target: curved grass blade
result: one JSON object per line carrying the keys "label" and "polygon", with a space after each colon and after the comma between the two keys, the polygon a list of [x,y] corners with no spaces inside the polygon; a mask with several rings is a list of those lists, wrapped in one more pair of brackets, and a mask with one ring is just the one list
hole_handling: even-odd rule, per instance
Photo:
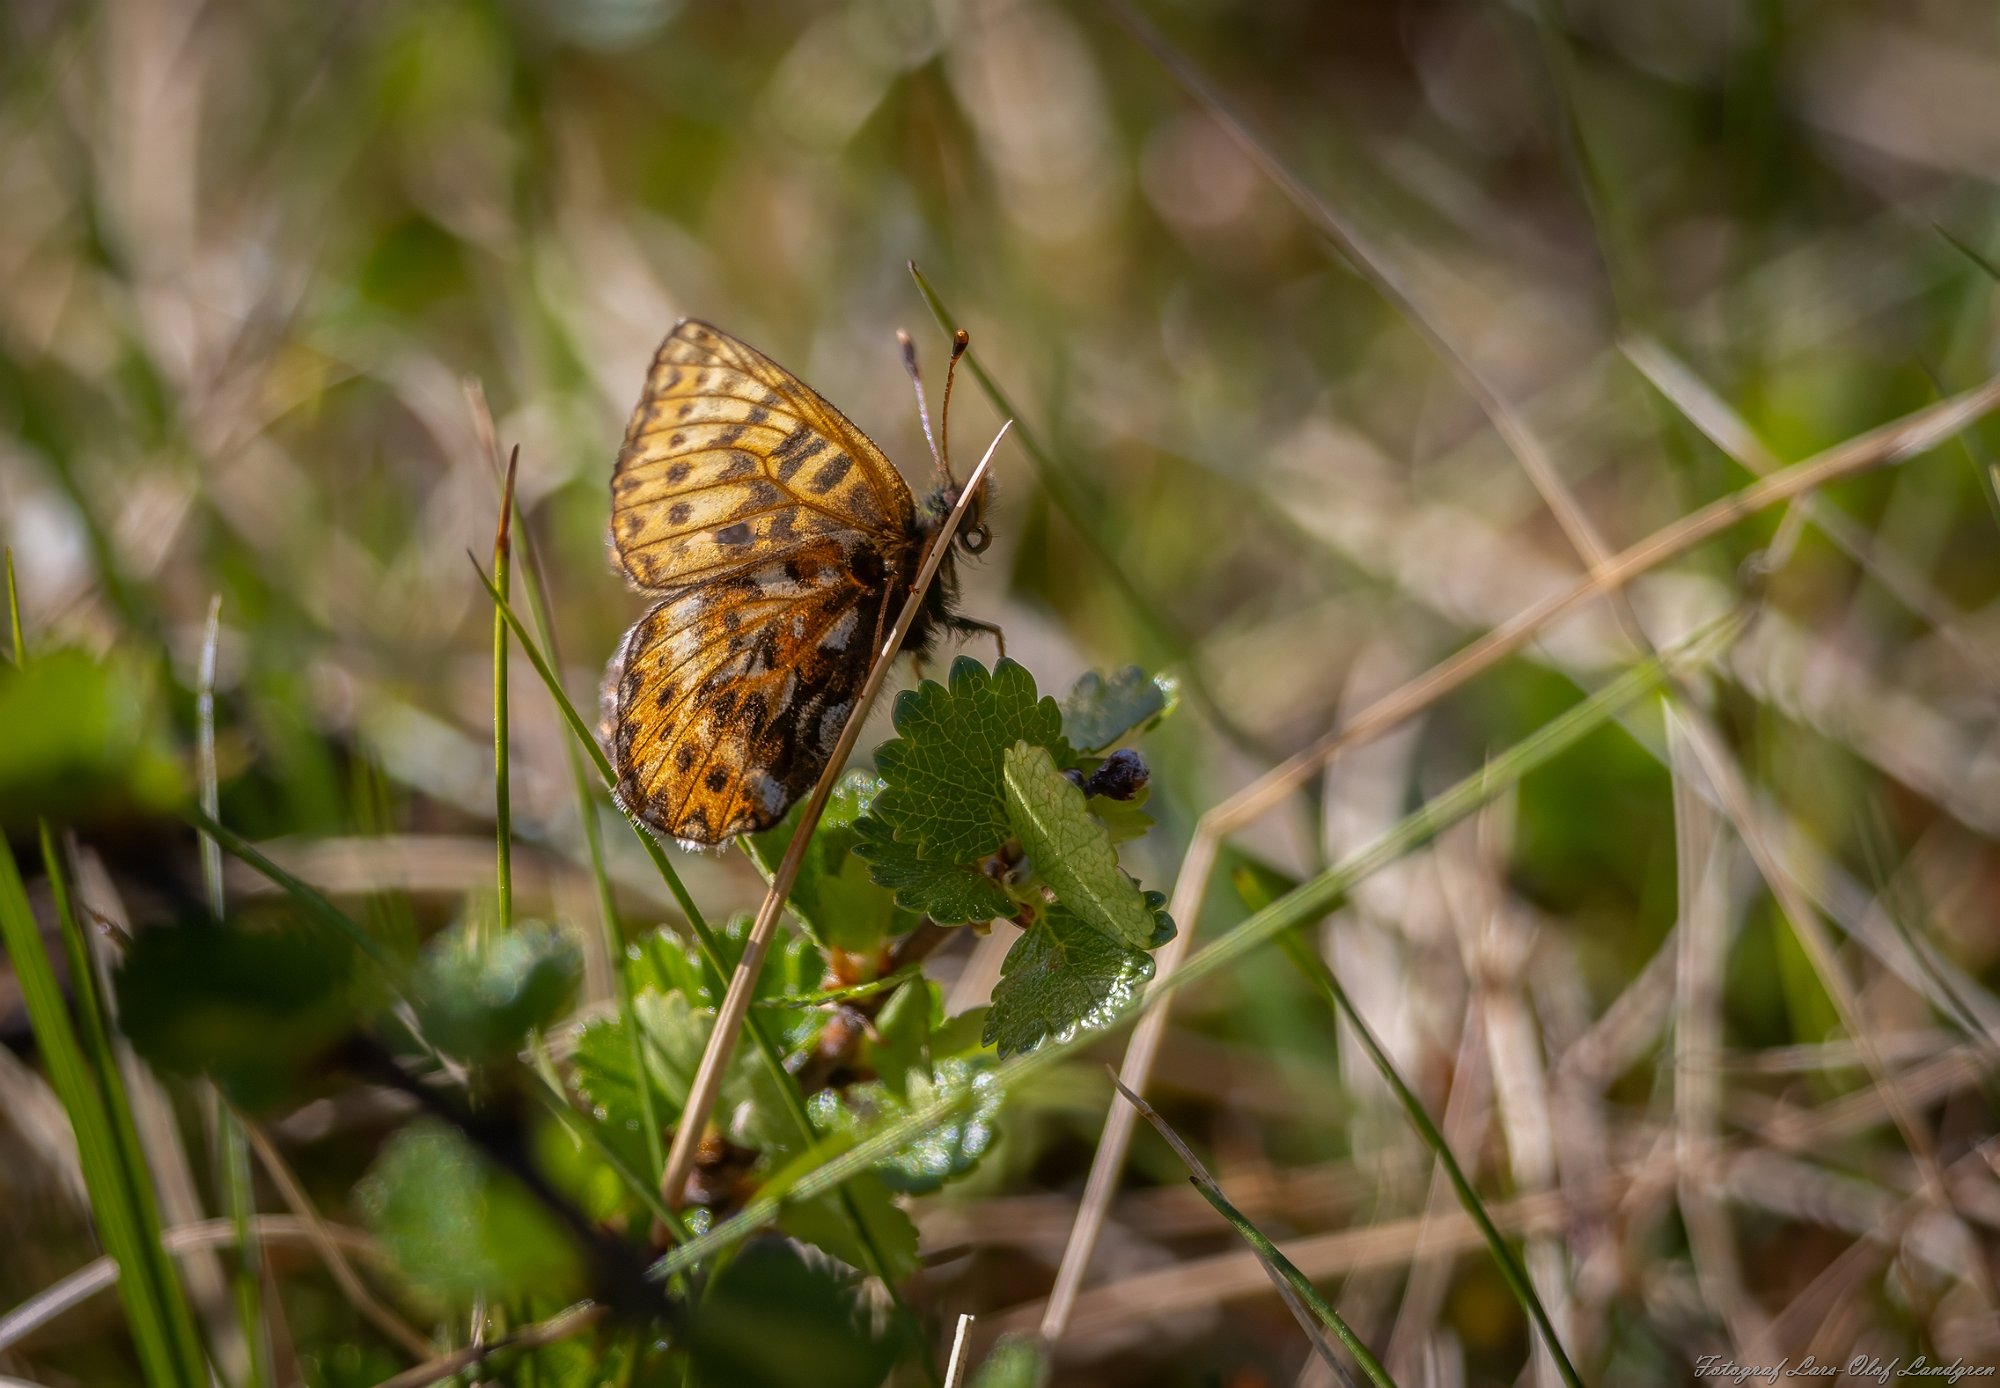
{"label": "curved grass blade", "polygon": [[[1114,1069],[1109,1072],[1115,1089],[1149,1122],[1189,1168],[1191,1183],[1252,1247],[1285,1302],[1328,1367],[1347,1384],[1354,1382],[1325,1340],[1314,1317],[1340,1340],[1376,1388],[1395,1388],[1394,1382],[1370,1349],[1325,1300],[1307,1277],[1278,1250],[1276,1245],[1226,1199],[1219,1184],[1181,1137],[1150,1104],[1121,1082]],[[1288,949],[1299,937],[1287,934],[1281,941]]]}
{"label": "curved grass blade", "polygon": [[[135,1188],[130,1162],[112,1115],[105,1087],[116,1082],[116,1069],[88,1054],[67,1009],[10,848],[0,839],[0,940],[11,957],[35,1037],[47,1064],[52,1083],[74,1131],[93,1216],[106,1249],[119,1268],[119,1295],[125,1306],[137,1356],[150,1384],[196,1388],[207,1383],[207,1374],[186,1298],[161,1246],[157,1211],[147,1218],[151,1190]],[[66,896],[58,914],[67,914]]]}

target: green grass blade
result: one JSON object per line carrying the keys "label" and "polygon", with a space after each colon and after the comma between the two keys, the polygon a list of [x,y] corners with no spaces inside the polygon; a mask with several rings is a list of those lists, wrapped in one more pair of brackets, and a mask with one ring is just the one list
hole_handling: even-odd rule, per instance
{"label": "green grass blade", "polygon": [[7,603],[14,662],[18,666],[26,663],[26,646],[11,547],[7,547],[0,556],[4,561]]}
{"label": "green grass blade", "polygon": [[199,830],[213,837],[225,852],[241,860],[282,889],[317,924],[347,938],[393,982],[400,982],[403,968],[385,946],[317,890],[276,864],[254,845],[196,806],[183,806],[182,815]]}
{"label": "green grass blade", "polygon": [[248,1352],[247,1381],[251,1388],[275,1388],[274,1352],[263,1305],[263,1250],[256,1223],[254,1193],[249,1147],[239,1116],[211,1089],[217,1104],[218,1164],[225,1209],[234,1229],[236,1255],[231,1279],[234,1304]]}
{"label": "green grass blade", "polygon": [[[137,1355],[146,1381],[155,1388],[198,1388],[208,1380],[197,1354],[190,1360],[193,1328],[183,1300],[178,1318],[168,1302],[173,1293],[160,1281],[158,1267],[164,1260],[155,1219],[149,1255],[147,1225],[141,1216],[100,1083],[102,1073],[85,1052],[67,1009],[10,848],[0,838],[0,939],[12,960],[34,1035],[49,1070],[51,1082],[75,1132],[80,1162],[100,1238],[119,1269],[119,1293],[126,1310]],[[185,1334],[174,1322],[185,1319]]]}
{"label": "green grass blade", "polygon": [[1969,242],[1957,235],[1934,219],[1931,223],[1934,230],[1986,277],[2000,284],[2000,267]]}
{"label": "green grass blade", "polygon": [[1334,1010],[1349,1022],[1371,1061],[1398,1101],[1414,1129],[1443,1169],[1459,1201],[1484,1238],[1504,1281],[1543,1339],[1560,1376],[1572,1388],[1581,1388],[1581,1379],[1562,1346],[1551,1319],[1533,1287],[1522,1264],[1493,1221],[1440,1132],[1414,1093],[1410,1090],[1325,961],[1299,935],[1288,933],[1279,942],[1296,967],[1329,1001]]}
{"label": "green grass blade", "polygon": [[[1313,1316],[1340,1340],[1376,1388],[1396,1388],[1392,1378],[1367,1346],[1301,1271],[1285,1257],[1275,1244],[1227,1200],[1216,1180],[1181,1137],[1151,1105],[1122,1083],[1113,1069],[1111,1079],[1118,1092],[1146,1118],[1190,1170],[1190,1182],[1253,1249],[1325,1362],[1345,1379],[1345,1370],[1317,1332]],[[1288,934],[1283,941],[1288,946],[1299,937]]]}
{"label": "green grass blade", "polygon": [[802,1010],[833,1002],[851,1001],[894,990],[910,979],[921,976],[922,966],[920,962],[903,967],[881,977],[866,982],[824,989],[810,993],[755,999],[752,1007]]}
{"label": "green grass blade", "polygon": [[[511,927],[513,919],[512,831],[509,740],[508,627],[503,613],[496,607],[492,629],[493,733],[495,764],[495,824],[498,927],[503,931]],[[511,587],[511,553],[510,536],[519,448],[512,451],[507,467],[493,552],[494,582],[503,599]]]}
{"label": "green grass blade", "polygon": [[[263,1308],[263,1249],[257,1233],[249,1145],[239,1117],[213,1086],[206,1086],[205,1098],[213,1112],[218,1140],[219,1184],[235,1234],[235,1256],[232,1267],[232,1295],[247,1354],[248,1388],[275,1388],[274,1350]],[[214,695],[221,597],[219,593],[211,599],[198,672],[197,712],[199,799],[205,814],[219,820],[219,777],[216,751]],[[225,909],[221,848],[212,835],[199,834],[204,889],[211,915],[220,921]]]}
{"label": "green grass blade", "polygon": [[70,969],[70,980],[85,1057],[93,1069],[140,1237],[140,1245],[183,1371],[198,1380],[206,1376],[205,1354],[176,1264],[166,1253],[162,1240],[164,1225],[150,1167],[111,1037],[109,1013],[98,987],[97,963],[78,919],[63,858],[50,825],[45,820],[38,826],[44,867],[51,886],[58,928]]}
{"label": "green grass blade", "polygon": [[[1713,658],[1744,629],[1748,617],[1736,611],[1705,627],[1677,648],[1641,663],[1403,819],[1374,842],[1288,893],[1191,957],[1147,993],[1141,1005],[1113,1024],[1124,1026],[1174,992],[1217,973],[1289,931],[1324,916],[1359,883],[1515,786],[1527,775],[1568,750],[1670,679]],[[865,1138],[838,1137],[820,1144],[826,1161],[786,1181],[773,1180],[735,1217],[654,1263],[655,1275],[673,1275],[739,1243],[773,1219],[787,1198],[810,1199],[888,1158],[972,1102],[971,1092],[947,1093],[927,1105],[880,1126]],[[1068,1043],[1053,1042],[1000,1063],[991,1074],[1007,1090],[1105,1032],[1083,1033]]]}

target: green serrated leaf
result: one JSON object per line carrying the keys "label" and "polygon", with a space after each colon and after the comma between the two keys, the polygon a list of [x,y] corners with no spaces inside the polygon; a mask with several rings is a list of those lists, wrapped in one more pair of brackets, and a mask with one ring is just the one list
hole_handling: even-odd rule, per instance
{"label": "green serrated leaf", "polygon": [[413,990],[426,1037],[446,1053],[471,1059],[489,1059],[519,1051],[530,1029],[545,1028],[564,1014],[582,979],[582,960],[571,936],[543,922],[523,921],[504,931],[477,931],[464,922],[437,937],[429,944]]}
{"label": "green serrated leaf", "polygon": [[1003,886],[973,865],[921,859],[917,845],[899,841],[886,821],[870,816],[858,821],[855,855],[867,862],[872,881],[894,892],[896,901],[907,909],[928,915],[939,924],[958,924],[1011,917],[1018,908]]}
{"label": "green serrated leaf", "polygon": [[[823,948],[864,955],[875,951],[887,940],[910,931],[918,922],[918,914],[899,905],[892,892],[872,879],[865,862],[855,857],[852,849],[861,840],[855,824],[868,810],[883,784],[877,777],[861,772],[848,772],[829,799],[803,860],[789,905]],[[766,872],[774,872],[788,847],[804,807],[802,800],[779,825],[746,841]]]}
{"label": "green serrated leaf", "polygon": [[627,978],[634,993],[650,989],[662,993],[678,992],[701,1005],[714,1005],[697,952],[677,934],[665,929],[656,929],[627,944],[626,951]]}
{"label": "green serrated leaf", "polygon": [[[699,1007],[714,1007],[718,1000],[712,996],[696,943],[667,930],[657,930],[635,942],[627,949],[629,975],[634,991],[681,992]],[[753,996],[757,999],[786,997],[818,989],[825,967],[824,957],[812,940],[800,935],[785,935],[775,944],[762,969]],[[751,913],[736,913],[715,933],[723,979],[727,980],[741,957],[754,922]]]}
{"label": "green serrated leaf", "polygon": [[1061,704],[1063,732],[1071,745],[1087,753],[1103,753],[1125,737],[1148,731],[1170,713],[1178,700],[1177,684],[1163,676],[1150,678],[1136,665],[1124,667],[1107,678],[1095,671],[1087,672],[1075,682]]}
{"label": "green serrated leaf", "polygon": [[969,657],[960,657],[951,668],[948,687],[928,680],[898,697],[893,720],[899,736],[877,749],[875,761],[885,785],[874,801],[872,815],[890,825],[898,841],[916,846],[918,857],[930,861],[968,865],[1000,847],[1009,834],[1002,777],[1005,752],[1020,740],[1050,749],[1059,766],[1071,766],[1076,756],[1062,734],[1062,715],[1053,698],[1038,698],[1032,676],[1020,664],[1003,659],[991,673]]}
{"label": "green serrated leaf", "polygon": [[907,1194],[926,1194],[971,1171],[996,1139],[995,1121],[1005,1093],[991,1071],[992,1056],[982,1054],[973,1058],[953,1057],[937,1059],[933,1072],[911,1074],[907,1099],[900,1099],[879,1082],[866,1082],[818,1092],[809,1103],[814,1125],[824,1134],[865,1134],[907,1112],[922,1109],[951,1091],[970,1090],[973,1098],[953,1118],[930,1129],[875,1169],[891,1189]]}
{"label": "green serrated leaf", "polygon": [[[643,1111],[622,1019],[593,1021],[580,1032],[572,1064],[573,1083],[602,1126],[603,1137],[627,1164],[641,1171],[649,1165],[643,1127]],[[663,1125],[671,1125],[681,1110],[709,1031],[709,1018],[695,1011],[682,993],[663,993],[648,987],[634,996],[634,1014],[640,1024],[642,1061],[651,1090],[655,1115]]]}
{"label": "green serrated leaf", "polygon": [[1003,1056],[1035,1048],[1051,1037],[1066,1040],[1080,1030],[1109,1026],[1136,999],[1155,971],[1151,954],[1127,946],[1059,905],[1051,907],[1011,948],[1004,962],[983,1035]]}
{"label": "green serrated leaf", "polygon": [[1063,775],[1045,749],[1019,743],[1003,756],[1007,815],[1014,832],[1039,875],[1068,910],[1129,948],[1152,948],[1157,924],[1137,885],[1119,867],[1116,851],[1104,826],[1091,816],[1081,791]]}
{"label": "green serrated leaf", "polygon": [[[694,1007],[682,992],[663,993],[649,987],[635,994],[633,1008],[641,1031],[641,1052],[657,1116],[668,1125],[679,1116],[713,1024],[713,1010]],[[642,1111],[621,1019],[593,1021],[580,1033],[573,1061],[574,1084],[601,1124],[605,1139],[633,1169],[646,1169]],[[732,1142],[782,1159],[794,1154],[801,1141],[785,1097],[776,1089],[777,1079],[756,1053],[741,1047],[725,1070],[715,1114]]]}

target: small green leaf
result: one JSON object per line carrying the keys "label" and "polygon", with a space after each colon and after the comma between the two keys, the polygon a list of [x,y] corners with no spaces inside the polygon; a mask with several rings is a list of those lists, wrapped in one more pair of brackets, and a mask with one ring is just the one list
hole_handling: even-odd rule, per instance
{"label": "small green leaf", "polygon": [[254,1110],[278,1101],[309,1080],[315,1059],[345,1035],[357,1020],[349,984],[353,951],[328,932],[296,927],[264,928],[239,922],[198,921],[139,931],[115,977],[121,1026],[146,1061],[169,1073],[210,1075],[241,1107]]}
{"label": "small green leaf", "polygon": [[931,1054],[934,1062],[941,1062],[948,1058],[973,1056],[985,1047],[982,1037],[985,1017],[989,1009],[984,1005],[969,1009],[934,1026],[930,1042]]}
{"label": "small green leaf", "polygon": [[[681,993],[698,1008],[712,1009],[718,1001],[710,991],[707,973],[696,943],[664,930],[654,932],[628,948],[628,976],[634,992]],[[752,998],[761,1001],[789,998],[820,989],[826,962],[818,946],[806,936],[787,934],[776,941],[761,970]],[[715,935],[725,984],[742,955],[754,919],[748,913],[737,913]],[[789,1050],[808,1043],[824,1023],[824,1015],[813,1011],[777,1010],[771,1017],[780,1031],[779,1042]]]}
{"label": "small green leaf", "polygon": [[824,1134],[864,1135],[910,1111],[922,1109],[948,1093],[970,1089],[973,1098],[948,1121],[928,1128],[920,1138],[874,1169],[893,1190],[907,1194],[926,1194],[971,1171],[995,1140],[995,1121],[1005,1093],[991,1072],[989,1055],[970,1059],[959,1057],[940,1058],[931,1073],[917,1072],[910,1074],[907,1101],[899,1098],[877,1081],[820,1091],[808,1102],[815,1126]]}
{"label": "small green leaf", "polygon": [[871,1329],[869,1316],[848,1281],[824,1268],[811,1266],[781,1241],[765,1239],[752,1243],[714,1275],[695,1313],[686,1318],[684,1331],[696,1388],[733,1388],[753,1384],[765,1388],[879,1388],[895,1360],[895,1348]]}
{"label": "small green leaf", "polygon": [[[823,948],[865,955],[878,949],[886,940],[908,932],[918,924],[917,913],[899,906],[892,892],[872,880],[865,862],[854,857],[853,849],[860,839],[855,822],[867,813],[883,782],[865,773],[851,771],[841,780],[827,804],[805,854],[790,900],[791,908]],[[746,840],[765,871],[773,873],[789,845],[803,809],[803,800],[777,827]]]}
{"label": "small green leaf", "polygon": [[572,1244],[554,1220],[514,1179],[492,1167],[454,1128],[427,1118],[413,1123],[393,1136],[355,1195],[368,1224],[413,1288],[448,1306],[465,1306],[482,1296],[498,1302],[529,1294],[555,1299],[571,1297],[579,1288],[578,1264]]}
{"label": "small green leaf", "polygon": [[1069,911],[1129,948],[1148,949],[1157,946],[1158,921],[1136,885],[1119,867],[1116,851],[1104,826],[1090,816],[1083,793],[1063,775],[1045,749],[1019,743],[1005,754],[1006,809],[1013,830],[1041,878]]}
{"label": "small green leaf", "polygon": [[856,822],[858,840],[853,853],[868,863],[872,881],[894,892],[897,903],[910,910],[923,913],[940,924],[957,924],[1011,917],[1018,908],[1003,886],[970,863],[962,864],[920,858],[917,844],[898,841],[888,823],[871,816]]}
{"label": "small green leaf", "polygon": [[663,928],[653,930],[628,943],[625,948],[627,979],[635,994],[649,989],[663,993],[678,992],[700,1005],[714,1005],[698,952],[678,934]]}
{"label": "small green leaf", "polygon": [[1076,759],[1062,733],[1061,713],[1053,698],[1038,698],[1032,677],[1020,664],[1003,659],[991,673],[969,657],[960,657],[951,668],[948,687],[928,680],[898,696],[893,720],[899,736],[877,749],[875,761],[885,785],[874,801],[872,814],[892,827],[899,842],[916,845],[917,855],[927,861],[968,864],[996,850],[1010,834],[1001,777],[1005,752],[1021,740],[1051,749],[1059,766],[1067,767]]}
{"label": "small green leaf", "polygon": [[1035,1048],[1051,1037],[1066,1041],[1079,1030],[1105,1027],[1135,1001],[1155,970],[1152,957],[1143,950],[1129,947],[1058,905],[1052,907],[1009,949],[983,1033],[986,1040],[997,1047],[1001,1057]]}
{"label": "small green leaf", "polygon": [[1171,712],[1179,696],[1175,682],[1163,676],[1150,678],[1135,664],[1115,672],[1108,678],[1092,670],[1079,677],[1061,704],[1063,734],[1074,747],[1086,753],[1102,753],[1126,736],[1148,731]]}
{"label": "small green leaf", "polygon": [[919,1232],[908,1214],[896,1203],[893,1191],[879,1172],[867,1171],[814,1198],[785,1205],[776,1221],[782,1231],[825,1252],[858,1269],[868,1267],[868,1251],[859,1239],[849,1212],[850,1204],[865,1226],[891,1280],[898,1281],[913,1274],[919,1266]]}
{"label": "small green leaf", "polygon": [[426,1037],[446,1053],[470,1059],[490,1059],[519,1051],[530,1029],[547,1027],[562,1015],[574,997],[582,975],[581,957],[575,943],[565,932],[540,922],[524,921],[504,931],[477,931],[463,923],[431,941],[416,980],[415,999]]}
{"label": "small green leaf", "polygon": [[874,1036],[863,1049],[864,1061],[898,1098],[906,1097],[910,1072],[928,1068],[928,1051],[934,1010],[942,1010],[936,984],[917,977],[900,986],[875,1017]]}
{"label": "small green leaf", "polygon": [[1120,844],[1140,838],[1154,826],[1155,820],[1143,810],[1151,788],[1142,789],[1132,800],[1119,801],[1102,795],[1091,795],[1086,802],[1089,812],[1103,824],[1113,844]]}
{"label": "small green leaf", "polygon": [[[639,1092],[623,1021],[616,1018],[592,1022],[579,1033],[572,1067],[574,1084],[602,1126],[605,1140],[631,1168],[643,1171],[649,1164]],[[651,1090],[655,1115],[663,1125],[671,1125],[681,1111],[710,1028],[709,1018],[696,1012],[682,993],[664,993],[648,988],[634,995],[634,1010],[641,1032],[641,1058]]]}

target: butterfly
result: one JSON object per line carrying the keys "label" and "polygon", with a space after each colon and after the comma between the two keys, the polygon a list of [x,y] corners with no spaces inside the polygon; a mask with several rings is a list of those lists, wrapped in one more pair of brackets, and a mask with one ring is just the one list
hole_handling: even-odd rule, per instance
{"label": "butterfly", "polygon": [[[617,773],[615,797],[623,810],[687,847],[708,847],[773,826],[822,773],[876,655],[910,592],[927,547],[962,494],[939,452],[940,485],[920,503],[880,448],[810,386],[744,342],[701,321],[682,320],[659,347],[625,436],[611,480],[611,535],[617,563],[631,582],[659,599],[629,630],[606,671],[603,734]],[[957,615],[954,555],[945,554],[903,646],[921,659],[941,631],[998,630]],[[975,555],[991,541],[974,499],[957,545]],[[953,366],[965,348],[962,332],[953,346]]]}

